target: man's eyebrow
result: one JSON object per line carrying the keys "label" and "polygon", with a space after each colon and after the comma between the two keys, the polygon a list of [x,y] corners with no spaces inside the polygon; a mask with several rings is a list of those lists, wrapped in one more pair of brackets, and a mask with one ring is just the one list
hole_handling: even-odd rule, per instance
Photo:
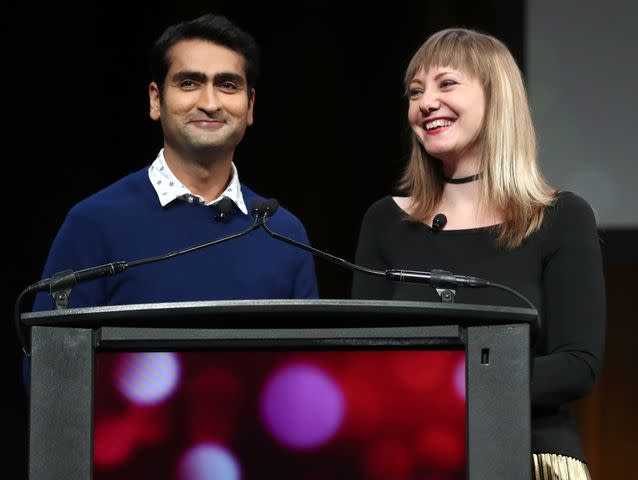
{"label": "man's eyebrow", "polygon": [[198,71],[190,71],[186,70],[177,72],[172,76],[171,81],[177,83],[178,83],[184,80],[192,80],[200,82],[206,82],[208,76],[203,73]]}
{"label": "man's eyebrow", "polygon": [[217,83],[227,81],[231,81],[235,83],[240,86],[244,86],[246,82],[244,77],[242,75],[232,72],[221,72],[215,75],[214,80]]}
{"label": "man's eyebrow", "polygon": [[[207,82],[209,77],[205,73],[198,71],[193,71],[185,70],[177,72],[172,76],[171,81],[175,83],[178,83],[184,80],[192,80],[201,83]],[[231,81],[240,86],[244,86],[246,83],[245,78],[240,74],[233,72],[222,72],[215,74],[214,79],[215,83],[219,83],[227,81]]]}

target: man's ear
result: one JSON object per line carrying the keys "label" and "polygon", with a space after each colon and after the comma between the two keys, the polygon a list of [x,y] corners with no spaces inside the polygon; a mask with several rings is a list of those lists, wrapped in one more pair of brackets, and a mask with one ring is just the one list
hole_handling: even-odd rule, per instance
{"label": "man's ear", "polygon": [[156,82],[151,82],[149,85],[149,114],[151,118],[156,121],[160,119],[160,94],[159,87]]}
{"label": "man's ear", "polygon": [[253,87],[250,92],[248,108],[247,115],[247,125],[249,126],[253,124],[254,118],[253,114],[254,114],[255,93],[255,89]]}

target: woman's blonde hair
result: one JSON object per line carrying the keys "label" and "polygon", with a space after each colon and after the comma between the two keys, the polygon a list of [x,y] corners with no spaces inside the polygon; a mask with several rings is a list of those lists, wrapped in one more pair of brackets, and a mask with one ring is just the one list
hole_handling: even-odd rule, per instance
{"label": "woman's blonde hair", "polygon": [[[503,214],[503,222],[498,227],[498,243],[509,248],[518,247],[524,239],[540,227],[545,207],[551,204],[555,194],[538,169],[536,154],[536,139],[522,76],[514,59],[505,45],[494,37],[471,30],[459,28],[441,30],[430,36],[411,59],[404,78],[407,91],[415,75],[432,67],[450,67],[462,70],[480,80],[484,90],[486,102],[484,124],[477,140],[482,147],[480,159],[480,208],[490,206]],[[421,221],[431,216],[441,197],[443,189],[442,166],[440,161],[428,155],[413,133],[410,159],[399,186],[412,197],[411,219]]]}

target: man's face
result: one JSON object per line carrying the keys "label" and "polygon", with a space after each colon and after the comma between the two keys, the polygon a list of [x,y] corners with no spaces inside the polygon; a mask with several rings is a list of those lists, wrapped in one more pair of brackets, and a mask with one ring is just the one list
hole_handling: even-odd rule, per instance
{"label": "man's face", "polygon": [[164,90],[161,94],[156,83],[151,83],[149,87],[150,105],[150,115],[152,119],[161,121],[166,147],[185,154],[209,151],[233,151],[241,140],[247,127],[253,123],[254,90],[248,93],[245,71],[245,61],[242,55],[228,48],[204,40],[184,40],[175,44],[169,51],[172,62],[165,80]]}

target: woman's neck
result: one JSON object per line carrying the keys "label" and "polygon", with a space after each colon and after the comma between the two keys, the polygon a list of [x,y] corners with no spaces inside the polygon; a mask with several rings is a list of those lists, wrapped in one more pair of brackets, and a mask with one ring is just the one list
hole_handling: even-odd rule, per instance
{"label": "woman's neck", "polygon": [[442,195],[430,218],[426,219],[426,223],[430,224],[433,217],[439,213],[443,213],[447,218],[447,224],[445,228],[450,230],[476,228],[499,224],[502,220],[502,215],[495,209],[487,205],[481,209],[480,194],[481,183],[478,179],[467,183],[456,184],[444,183]]}

